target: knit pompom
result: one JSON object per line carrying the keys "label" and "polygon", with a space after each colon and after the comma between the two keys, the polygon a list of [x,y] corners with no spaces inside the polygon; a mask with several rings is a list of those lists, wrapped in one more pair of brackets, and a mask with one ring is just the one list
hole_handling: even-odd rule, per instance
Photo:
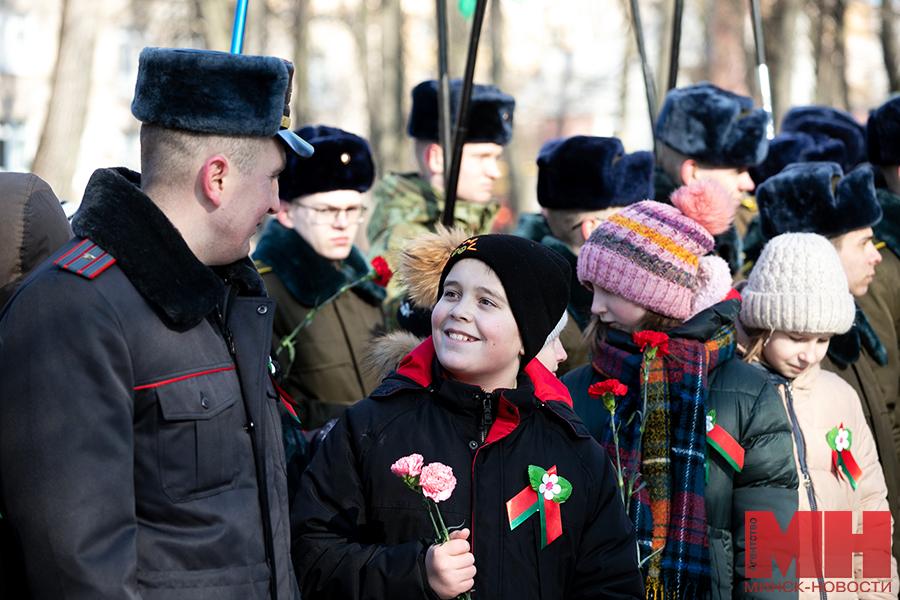
{"label": "knit pompom", "polygon": [[724,300],[732,286],[732,279],[727,262],[720,257],[710,255],[699,258],[697,277],[691,300],[691,312],[692,316]]}
{"label": "knit pompom", "polygon": [[435,232],[421,235],[409,241],[400,254],[397,271],[402,281],[407,287],[409,296],[413,304],[418,308],[431,309],[436,302],[442,270],[451,252],[470,236],[465,231],[457,227],[447,228],[438,224]]}
{"label": "knit pompom", "polygon": [[713,235],[717,235],[726,232],[733,222],[737,207],[729,194],[720,184],[711,180],[702,179],[692,184],[680,187],[672,193],[670,199],[673,205],[680,209],[685,215],[698,223]]}

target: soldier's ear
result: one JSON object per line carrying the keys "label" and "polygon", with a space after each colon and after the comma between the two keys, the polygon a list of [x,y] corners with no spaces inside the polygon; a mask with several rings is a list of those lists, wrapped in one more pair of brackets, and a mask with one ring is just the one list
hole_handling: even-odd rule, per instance
{"label": "soldier's ear", "polygon": [[698,163],[692,159],[686,159],[681,166],[681,173],[682,185],[689,185],[695,182],[699,176],[697,172],[699,168]]}
{"label": "soldier's ear", "polygon": [[430,143],[425,150],[425,162],[431,172],[435,174],[443,174],[443,152],[441,146],[437,143]]}
{"label": "soldier's ear", "polygon": [[221,155],[214,155],[206,160],[201,170],[201,183],[204,193],[211,202],[217,207],[221,205],[225,184],[225,179],[229,172],[230,167],[228,159]]}

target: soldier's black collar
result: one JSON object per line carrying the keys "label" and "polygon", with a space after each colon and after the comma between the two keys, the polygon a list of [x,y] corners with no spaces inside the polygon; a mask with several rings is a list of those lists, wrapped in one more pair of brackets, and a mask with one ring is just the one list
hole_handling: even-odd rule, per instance
{"label": "soldier's black collar", "polygon": [[246,258],[226,266],[211,268],[201,263],[191,251],[181,235],[164,214],[140,189],[140,174],[124,168],[95,170],[87,186],[81,206],[73,222],[73,229],[76,235],[87,238],[116,258],[116,264],[145,298],[165,313],[175,324],[191,326],[206,317],[222,298],[226,280],[236,286],[240,294],[265,296],[265,288],[251,260]]}

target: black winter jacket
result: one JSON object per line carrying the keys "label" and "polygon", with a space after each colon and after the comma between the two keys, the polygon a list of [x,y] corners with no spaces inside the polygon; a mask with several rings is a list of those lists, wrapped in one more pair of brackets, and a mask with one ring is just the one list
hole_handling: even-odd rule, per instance
{"label": "black winter jacket", "polygon": [[[277,401],[267,374],[274,301],[268,298],[249,258],[214,270],[200,263],[162,212],[138,189],[138,175],[124,170],[98,170],[92,177],[74,226],[77,236],[33,273],[0,315],[0,510],[11,534],[1,542],[16,549],[22,597],[40,599],[290,600],[300,595],[290,564],[285,463]],[[79,274],[63,267],[93,264]],[[100,248],[116,259],[111,265]]]}
{"label": "black winter jacket", "polygon": [[[426,464],[437,461],[453,467],[458,485],[450,498],[438,504],[446,525],[470,527],[477,572],[473,597],[500,600],[568,598],[644,598],[644,590],[637,564],[634,532],[621,501],[609,459],[572,412],[564,387],[535,360],[520,376],[517,389],[490,392],[442,377],[430,337],[368,398],[347,409],[307,469],[291,514],[296,535],[292,554],[304,598],[435,598],[425,575],[424,556],[434,531],[422,499],[389,471],[393,461],[413,453],[423,454]],[[511,531],[505,503],[528,486],[527,466],[553,467],[572,483],[574,492],[560,507],[563,535],[542,549],[538,514]]]}
{"label": "black winter jacket", "polygon": [[[716,409],[716,423],[734,437],[745,451],[743,471],[737,472],[715,451],[709,452],[709,476],[705,497],[714,599],[741,598],[790,598],[792,594],[780,592],[770,595],[756,591],[759,580],[745,580],[746,538],[744,513],[749,510],[772,511],[785,531],[797,508],[799,483],[794,462],[790,425],[778,394],[761,373],[735,356],[714,368],[708,375],[707,410]],[[587,393],[589,386],[601,379],[591,364],[565,375],[562,380],[572,395],[575,410],[592,434],[599,437],[608,424],[609,414],[599,399],[590,398]],[[741,306],[737,300],[729,300],[707,309],[668,334],[673,337],[707,340],[718,329],[734,319]],[[793,566],[787,576],[762,583],[777,583],[793,576]],[[629,386],[638,382],[622,382]],[[772,575],[781,575],[777,568]]]}

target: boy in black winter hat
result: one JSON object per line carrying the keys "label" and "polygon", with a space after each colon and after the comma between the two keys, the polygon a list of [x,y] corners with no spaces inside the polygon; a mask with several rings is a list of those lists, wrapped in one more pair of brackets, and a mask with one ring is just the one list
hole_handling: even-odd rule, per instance
{"label": "boy in black winter hat", "polygon": [[[450,599],[471,589],[483,598],[644,598],[644,589],[637,563],[633,528],[623,509],[611,463],[574,414],[568,392],[534,356],[559,331],[568,301],[569,266],[561,256],[535,242],[514,236],[486,235],[469,238],[452,252],[442,272],[438,302],[432,313],[432,333],[371,396],[346,410],[306,472],[291,514],[296,534],[292,554],[305,598],[421,597]],[[445,524],[460,526],[443,545],[431,545],[432,523],[420,499],[390,472],[393,462],[410,454],[421,454],[426,462],[439,462],[454,469],[457,488],[439,505]],[[571,483],[572,493],[565,499],[558,489],[533,485],[528,474],[536,469],[550,479]]]}

